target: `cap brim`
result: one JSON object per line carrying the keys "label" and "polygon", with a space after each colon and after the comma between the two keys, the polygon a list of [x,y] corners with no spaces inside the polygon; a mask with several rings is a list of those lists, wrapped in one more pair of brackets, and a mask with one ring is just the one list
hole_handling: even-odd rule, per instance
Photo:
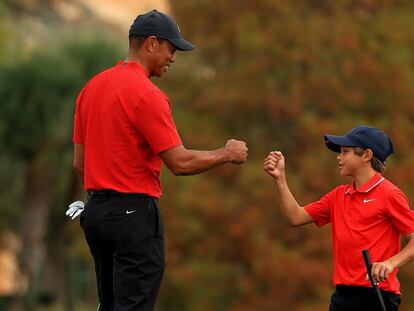
{"label": "cap brim", "polygon": [[194,45],[187,41],[182,38],[179,38],[175,39],[167,39],[177,50],[184,51],[189,51],[194,49],[195,47]]}
{"label": "cap brim", "polygon": [[358,147],[354,143],[344,136],[330,135],[325,135],[324,138],[325,143],[328,148],[332,151],[339,153],[341,152],[341,146],[352,147]]}

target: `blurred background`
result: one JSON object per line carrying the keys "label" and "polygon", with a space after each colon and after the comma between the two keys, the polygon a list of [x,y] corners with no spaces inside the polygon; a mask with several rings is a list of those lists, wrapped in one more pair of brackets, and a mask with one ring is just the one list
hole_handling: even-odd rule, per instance
{"label": "blurred background", "polygon": [[[135,0],[0,0],[0,310],[25,311],[77,311],[96,310],[97,302],[93,264],[78,219],[71,221],[64,215],[69,202],[87,198],[72,170],[72,135],[75,100],[82,87],[93,75],[126,57],[128,29],[136,15],[155,8],[170,14],[179,22],[184,37],[198,47],[193,53],[177,52],[177,61],[166,76],[153,81],[170,96],[177,126],[187,148],[210,149],[221,147],[230,138],[247,140],[250,160],[242,166],[226,165],[199,176],[175,177],[165,168],[163,174],[164,195],[161,200],[166,232],[167,267],[156,311],[263,311],[272,310],[317,311],[327,310],[332,289],[332,252],[329,226],[319,229],[314,225],[291,229],[284,223],[278,208],[275,188],[270,177],[263,172],[262,162],[270,150],[281,149],[286,155],[288,181],[300,204],[316,200],[339,184],[351,182],[339,176],[335,155],[324,147],[323,134],[342,134],[360,123],[383,128],[392,138],[398,152],[390,158],[385,176],[400,187],[414,201],[414,26],[414,2],[409,0],[267,0],[247,1],[177,0],[173,1]],[[414,263],[400,269],[403,297],[402,311],[414,310]]]}

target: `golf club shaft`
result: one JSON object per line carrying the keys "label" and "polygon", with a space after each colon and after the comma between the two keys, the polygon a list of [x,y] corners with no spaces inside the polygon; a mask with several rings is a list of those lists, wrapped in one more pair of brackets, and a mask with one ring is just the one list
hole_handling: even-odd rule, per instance
{"label": "golf club shaft", "polygon": [[374,282],[374,281],[371,274],[372,263],[371,260],[368,250],[363,250],[362,252],[367,271],[368,276],[373,288],[375,289],[379,301],[382,309],[382,311],[386,311],[386,310],[382,295],[378,286],[378,283]]}
{"label": "golf club shaft", "polygon": [[386,311],[386,309],[383,299],[382,295],[379,288],[377,284],[375,284],[374,287],[378,297],[379,301],[381,305],[382,311]]}

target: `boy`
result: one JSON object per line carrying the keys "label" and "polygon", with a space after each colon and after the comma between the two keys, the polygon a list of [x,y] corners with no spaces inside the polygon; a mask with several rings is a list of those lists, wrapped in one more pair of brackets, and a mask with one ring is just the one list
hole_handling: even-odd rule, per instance
{"label": "boy", "polygon": [[[285,161],[281,151],[272,151],[264,161],[264,170],[275,179],[282,213],[292,227],[314,223],[319,227],[332,222],[332,230],[334,261],[334,283],[336,288],[331,298],[329,311],[356,310],[381,310],[379,301],[367,277],[362,251],[368,248],[373,262],[371,273],[375,282],[378,281],[387,311],[397,310],[400,303],[400,286],[396,275],[399,267],[414,259],[414,211],[410,210],[407,198],[398,188],[381,175],[385,167],[387,157],[394,152],[393,144],[389,138],[382,130],[367,126],[358,126],[343,136],[325,135],[325,144],[331,150],[339,153],[337,158],[341,175],[353,177],[353,184],[339,186],[324,196],[318,201],[302,207],[297,203],[288,186],[285,175]],[[408,243],[401,251],[400,246],[400,235],[408,236]]]}

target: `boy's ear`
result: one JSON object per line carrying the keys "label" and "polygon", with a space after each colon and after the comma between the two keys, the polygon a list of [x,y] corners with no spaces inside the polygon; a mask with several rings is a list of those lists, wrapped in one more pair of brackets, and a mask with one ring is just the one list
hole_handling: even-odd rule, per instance
{"label": "boy's ear", "polygon": [[371,149],[366,149],[365,153],[364,154],[365,159],[371,161],[371,160],[373,157],[373,153]]}

